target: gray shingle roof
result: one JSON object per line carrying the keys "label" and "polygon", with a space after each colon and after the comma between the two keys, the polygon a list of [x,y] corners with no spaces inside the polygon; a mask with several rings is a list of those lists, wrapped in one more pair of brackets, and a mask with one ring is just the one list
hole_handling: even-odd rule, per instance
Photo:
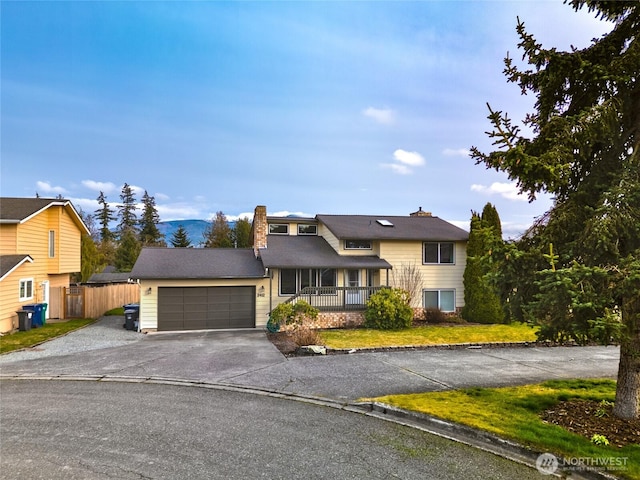
{"label": "gray shingle roof", "polygon": [[[468,239],[468,233],[464,230],[449,223],[437,217],[415,216],[417,217],[401,216],[347,215],[329,215],[319,214],[316,218],[326,226],[339,239],[393,240],[448,241],[464,241]],[[383,226],[377,220],[386,220],[394,226]]]}
{"label": "gray shingle roof", "polygon": [[8,255],[0,255],[0,279],[4,278],[4,277],[14,269],[26,261],[33,261],[29,255],[23,254],[12,254]]}
{"label": "gray shingle roof", "polygon": [[68,202],[68,200],[37,198],[24,198],[2,197],[0,200],[0,220],[17,222],[21,221],[46,208],[53,203],[58,203],[61,205]]}
{"label": "gray shingle roof", "polygon": [[321,236],[308,236],[268,235],[267,240],[267,248],[259,250],[264,266],[270,268],[362,268],[383,269],[392,268],[389,263],[375,255],[367,256],[355,256],[339,255]]}
{"label": "gray shingle roof", "polygon": [[132,270],[130,277],[136,279],[202,279],[225,278],[263,278],[265,273],[261,261],[256,259],[252,249],[184,248],[143,248]]}

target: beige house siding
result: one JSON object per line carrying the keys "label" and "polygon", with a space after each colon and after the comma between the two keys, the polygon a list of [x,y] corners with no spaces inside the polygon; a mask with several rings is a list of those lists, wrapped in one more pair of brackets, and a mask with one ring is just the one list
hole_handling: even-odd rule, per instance
{"label": "beige house siding", "polygon": [[59,219],[59,226],[56,244],[56,252],[58,269],[57,273],[71,273],[81,271],[81,240],[82,236],[80,231],[75,225],[74,221],[66,211],[62,209],[56,209],[60,212]]}
{"label": "beige house siding", "polygon": [[[140,280],[140,312],[139,323],[141,331],[153,331],[157,330],[158,324],[158,287],[205,287],[228,286],[256,286],[256,316],[255,321],[256,327],[265,327],[268,319],[269,307],[269,288],[268,279],[214,279],[192,280]],[[265,287],[264,296],[260,296],[260,287]]]}
{"label": "beige house siding", "polygon": [[[430,265],[422,265],[423,242],[409,241],[385,241],[380,244],[381,257],[388,261],[396,271],[400,270],[403,264],[417,266],[422,275],[423,281],[423,289],[454,289],[456,309],[464,306],[464,298],[463,275],[466,264],[466,242],[455,242],[454,264]],[[390,274],[390,284],[394,275]],[[421,304],[412,306],[418,307],[423,306]]]}

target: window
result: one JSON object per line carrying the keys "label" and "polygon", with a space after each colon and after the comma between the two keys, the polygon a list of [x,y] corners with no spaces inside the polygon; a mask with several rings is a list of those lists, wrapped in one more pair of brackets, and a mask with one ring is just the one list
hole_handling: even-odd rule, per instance
{"label": "window", "polygon": [[294,295],[300,290],[307,287],[325,287],[336,286],[336,282],[337,274],[335,269],[282,269],[280,272],[280,295]]}
{"label": "window", "polygon": [[33,298],[33,279],[21,279],[19,283],[19,301],[29,300]]}
{"label": "window", "polygon": [[299,224],[298,227],[298,235],[317,235],[317,225],[303,224]]}
{"label": "window", "polygon": [[455,312],[455,289],[443,290],[423,290],[423,308],[437,308],[444,312]]}
{"label": "window", "polygon": [[454,242],[424,242],[423,263],[426,264],[454,264]]}
{"label": "window", "polygon": [[345,240],[345,249],[370,249],[372,248],[371,241],[369,240],[359,240],[347,239],[349,240]]}
{"label": "window", "polygon": [[55,256],[55,231],[50,229],[49,234],[49,258],[54,258]]}
{"label": "window", "polygon": [[289,225],[287,224],[269,224],[269,234],[283,234],[285,235],[289,233],[289,229],[288,231]]}

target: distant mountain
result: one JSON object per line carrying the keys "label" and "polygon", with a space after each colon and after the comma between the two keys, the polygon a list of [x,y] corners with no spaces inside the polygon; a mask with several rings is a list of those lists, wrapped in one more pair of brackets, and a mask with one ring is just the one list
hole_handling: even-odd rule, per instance
{"label": "distant mountain", "polygon": [[185,220],[163,221],[159,222],[157,226],[160,233],[164,235],[167,246],[171,247],[171,240],[174,234],[178,229],[182,225],[187,233],[187,236],[193,247],[201,247],[204,242],[204,234],[206,230],[210,225],[210,222],[203,220],[189,219],[191,220]]}
{"label": "distant mountain", "polygon": [[[206,230],[210,225],[210,222],[204,220],[191,219],[187,220],[160,221],[157,226],[160,233],[164,235],[167,246],[171,247],[171,240],[174,234],[178,229],[182,225],[185,230],[190,241],[193,247],[202,247],[204,243],[204,234]],[[234,229],[235,222],[232,221],[228,222],[230,227]]]}

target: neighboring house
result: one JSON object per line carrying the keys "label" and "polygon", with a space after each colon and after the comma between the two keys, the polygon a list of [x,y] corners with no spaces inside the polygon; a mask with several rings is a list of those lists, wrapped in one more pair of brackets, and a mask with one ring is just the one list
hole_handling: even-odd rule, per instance
{"label": "neighboring house", "polygon": [[117,272],[114,266],[106,266],[101,273],[94,273],[85,283],[93,286],[96,285],[107,285],[127,283],[131,283],[130,272]]}
{"label": "neighboring house", "polygon": [[463,274],[466,264],[467,232],[421,209],[409,216],[317,215],[312,218],[288,217],[268,217],[264,205],[255,208],[253,224],[254,249],[204,249],[144,248],[131,273],[132,278],[139,280],[141,286],[140,325],[141,330],[180,330],[214,328],[261,327],[266,325],[269,312],[280,303],[304,299],[321,310],[319,326],[355,325],[362,322],[362,312],[370,295],[383,286],[393,285],[394,273],[410,266],[419,272],[422,281],[420,298],[414,299],[414,308],[435,307],[447,312],[457,311],[464,305]]}
{"label": "neighboring house", "polygon": [[0,332],[8,332],[18,327],[17,311],[24,305],[36,303],[48,303],[50,287],[69,287],[71,274],[80,271],[81,263],[81,235],[90,233],[70,201],[62,199],[24,198],[13,198],[1,197],[0,202]]}

